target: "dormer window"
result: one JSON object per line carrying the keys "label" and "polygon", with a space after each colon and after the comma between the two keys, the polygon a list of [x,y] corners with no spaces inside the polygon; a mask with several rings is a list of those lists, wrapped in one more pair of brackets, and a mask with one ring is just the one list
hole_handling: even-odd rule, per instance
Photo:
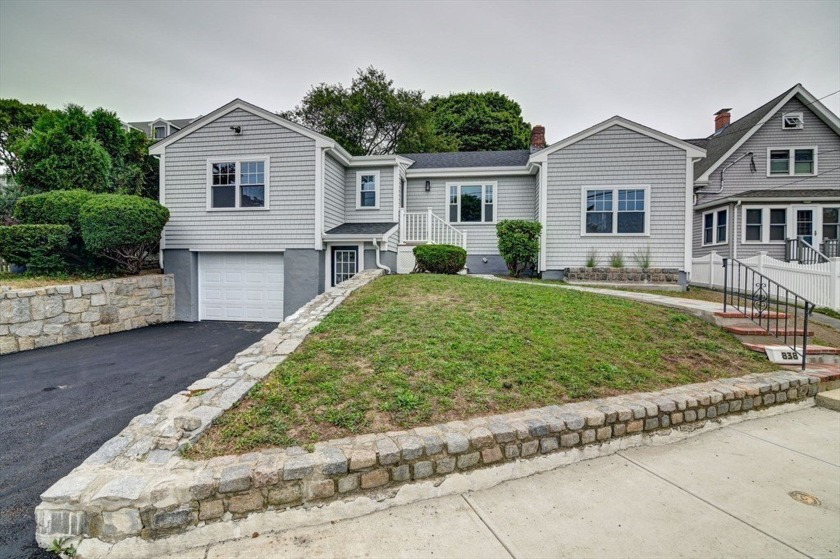
{"label": "dormer window", "polygon": [[787,113],[782,115],[782,128],[786,130],[802,129],[804,128],[803,113],[799,112],[795,113]]}
{"label": "dormer window", "polygon": [[166,137],[166,126],[164,125],[158,125],[154,127],[154,139],[162,139]]}

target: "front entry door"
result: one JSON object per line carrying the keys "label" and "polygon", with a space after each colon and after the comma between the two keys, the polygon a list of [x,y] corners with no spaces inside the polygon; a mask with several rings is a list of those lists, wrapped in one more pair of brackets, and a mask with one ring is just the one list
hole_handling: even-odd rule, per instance
{"label": "front entry door", "polygon": [[332,247],[332,286],[335,286],[344,281],[354,276],[358,270],[358,247],[350,246],[343,247]]}
{"label": "front entry door", "polygon": [[805,241],[816,248],[815,240],[816,229],[815,218],[815,210],[811,208],[796,208],[796,234],[797,238],[801,237]]}

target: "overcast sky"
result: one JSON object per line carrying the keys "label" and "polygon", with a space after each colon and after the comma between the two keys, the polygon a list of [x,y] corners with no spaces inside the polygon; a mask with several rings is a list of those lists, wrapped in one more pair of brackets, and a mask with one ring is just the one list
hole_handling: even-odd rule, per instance
{"label": "overcast sky", "polygon": [[[527,121],[546,125],[548,141],[556,141],[617,114],[679,137],[703,137],[712,132],[714,111],[731,106],[736,119],[799,82],[818,98],[840,90],[840,1],[714,2],[493,2],[278,2],[24,1],[0,0],[0,97],[43,103],[55,108],[71,102],[93,109],[99,105],[114,111],[125,121],[192,117],[207,113],[237,97],[276,112],[294,107],[313,83],[349,83],[357,68],[372,65],[385,71],[398,87],[423,90],[428,95],[453,92],[499,90],[520,103]],[[840,113],[840,93],[822,101],[836,113]]]}

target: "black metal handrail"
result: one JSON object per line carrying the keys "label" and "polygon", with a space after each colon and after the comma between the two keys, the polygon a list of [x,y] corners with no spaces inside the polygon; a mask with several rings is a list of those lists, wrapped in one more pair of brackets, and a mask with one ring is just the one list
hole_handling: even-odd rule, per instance
{"label": "black metal handrail", "polygon": [[785,260],[788,262],[793,261],[797,261],[801,264],[817,264],[830,261],[826,255],[815,248],[800,235],[796,238],[785,240]]}
{"label": "black metal handrail", "polygon": [[[788,347],[801,358],[802,370],[806,368],[808,333],[808,318],[816,305],[808,300],[754,269],[734,258],[723,258],[724,278],[724,313],[730,306],[742,313],[754,323]],[[801,341],[801,348],[797,344],[797,340]]]}

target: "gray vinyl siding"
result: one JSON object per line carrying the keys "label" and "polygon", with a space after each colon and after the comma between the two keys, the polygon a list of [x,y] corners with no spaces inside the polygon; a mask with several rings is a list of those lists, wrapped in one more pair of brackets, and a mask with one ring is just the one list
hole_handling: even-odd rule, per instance
{"label": "gray vinyl siding", "polygon": [[[531,175],[515,176],[494,176],[490,175],[483,177],[409,178],[407,188],[407,212],[423,212],[431,208],[434,214],[448,222],[448,211],[446,183],[476,184],[493,182],[497,184],[495,195],[495,211],[497,220],[512,219],[534,220],[535,196],[536,187],[535,177]],[[467,253],[487,255],[498,254],[498,248],[495,223],[457,224],[454,227],[467,233]],[[431,192],[425,192],[425,180],[431,180]]]}
{"label": "gray vinyl siding", "polygon": [[324,221],[325,232],[344,223],[345,213],[345,168],[335,159],[331,155],[326,155],[325,161]]}
{"label": "gray vinyl siding", "polygon": [[[547,225],[546,270],[557,270],[585,265],[589,250],[597,250],[602,265],[608,263],[611,252],[622,251],[627,267],[635,266],[633,254],[651,248],[652,266],[684,269],[685,251],[686,155],[685,151],[619,126],[614,126],[549,155],[547,173]],[[582,187],[617,187],[649,184],[647,210],[650,214],[649,236],[582,236]]]}
{"label": "gray vinyl siding", "polygon": [[[345,222],[349,223],[370,222],[395,222],[394,215],[394,167],[389,165],[384,167],[354,168],[347,168],[345,174]],[[379,172],[379,209],[356,209],[356,180],[357,172]]]}
{"label": "gray vinyl siding", "polygon": [[[767,148],[788,148],[817,146],[817,174],[840,167],[840,137],[799,100],[794,97],[775,114],[748,140],[710,175],[709,184],[698,192],[715,192],[721,188],[721,170],[742,155],[752,152],[755,158],[756,172],[751,173],[748,156],[725,171],[723,190],[719,194],[698,196],[699,203],[705,203],[718,198],[735,195],[740,192],[779,187],[798,180],[787,188],[799,189],[837,187],[840,182],[840,175],[836,172],[803,180],[803,176],[777,176],[767,177]],[[803,112],[804,128],[800,130],[782,130],[781,115],[788,112]]]}
{"label": "gray vinyl siding", "polygon": [[[692,247],[693,245],[692,257],[697,258],[708,255],[711,252],[715,252],[722,256],[730,256],[732,243],[733,243],[732,224],[733,206],[726,204],[716,207],[694,212],[693,220],[692,239]],[[727,209],[728,222],[727,241],[725,244],[716,244],[703,246],[702,242],[703,238],[703,214],[710,211],[718,211],[723,209]],[[741,216],[739,216],[739,228],[741,225]]]}
{"label": "gray vinyl siding", "polygon": [[[289,248],[310,248],[314,245],[315,225],[315,144],[314,140],[242,110],[236,110],[166,147],[164,203],[170,210],[170,219],[164,231],[165,248],[222,251],[253,250],[277,250]],[[249,156],[270,156],[269,176],[269,210],[207,211],[207,159],[225,157],[237,158]],[[234,125],[243,127],[243,135],[235,135],[229,128]]]}

